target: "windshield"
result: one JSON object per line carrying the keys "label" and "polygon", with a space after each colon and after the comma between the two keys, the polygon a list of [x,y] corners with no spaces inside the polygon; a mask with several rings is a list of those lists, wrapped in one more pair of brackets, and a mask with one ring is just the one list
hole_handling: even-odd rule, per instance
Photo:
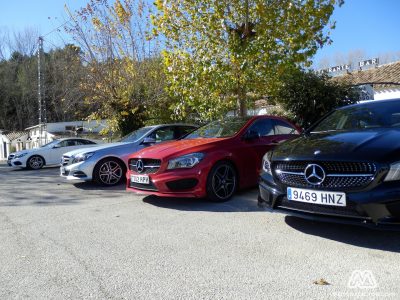
{"label": "windshield", "polygon": [[59,143],[59,140],[53,140],[53,141],[46,144],[40,147],[44,148],[45,147],[50,148],[55,145]]}
{"label": "windshield", "polygon": [[379,100],[367,104],[340,109],[335,111],[329,115],[312,128],[311,127],[311,132],[344,131],[352,131],[372,128],[393,127],[400,127],[400,101],[387,101],[379,103]]}
{"label": "windshield", "polygon": [[247,123],[248,119],[231,118],[233,119],[228,119],[215,121],[208,124],[204,126],[199,128],[190,134],[185,137],[185,139],[204,138],[220,138],[229,137],[234,135]]}
{"label": "windshield", "polygon": [[153,126],[147,126],[149,127],[144,127],[134,131],[127,135],[123,137],[118,141],[120,142],[135,142],[145,135],[148,132],[155,127]]}

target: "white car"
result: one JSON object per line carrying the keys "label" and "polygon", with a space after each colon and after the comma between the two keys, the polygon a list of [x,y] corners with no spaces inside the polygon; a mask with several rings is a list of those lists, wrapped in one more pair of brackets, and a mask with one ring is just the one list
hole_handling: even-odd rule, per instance
{"label": "white car", "polygon": [[53,141],[39,148],[37,148],[15,152],[10,154],[8,158],[8,165],[14,167],[26,168],[35,170],[40,169],[44,166],[55,165],[59,165],[62,157],[63,153],[81,148],[85,148],[98,145],[92,141],[87,139],[77,138],[65,138],[63,139],[53,140]]}
{"label": "white car", "polygon": [[197,125],[179,124],[160,124],[162,125],[149,126],[141,128],[122,138],[120,142],[116,143],[101,145],[87,149],[81,149],[64,153],[61,165],[60,175],[70,180],[94,181],[99,184],[105,186],[110,186],[117,185],[125,179],[126,170],[128,169],[128,158],[130,154],[146,147],[149,147],[155,144],[167,141],[178,139],[196,129]]}

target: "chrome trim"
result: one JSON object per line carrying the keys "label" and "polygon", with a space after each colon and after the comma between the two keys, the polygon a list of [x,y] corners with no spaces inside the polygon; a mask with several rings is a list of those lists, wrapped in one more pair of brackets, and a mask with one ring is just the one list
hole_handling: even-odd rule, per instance
{"label": "chrome trim", "polygon": [[372,177],[375,175],[373,174],[330,174],[325,176],[329,177]]}
{"label": "chrome trim", "polygon": [[[330,177],[372,177],[375,175],[373,174],[328,174],[325,176]],[[274,171],[278,174],[284,174],[295,175],[304,176],[304,173],[302,172],[295,172],[283,171],[278,169]]]}
{"label": "chrome trim", "polygon": [[295,172],[283,171],[278,169],[274,171],[278,174],[286,174],[295,175],[299,175],[304,176],[304,172]]}

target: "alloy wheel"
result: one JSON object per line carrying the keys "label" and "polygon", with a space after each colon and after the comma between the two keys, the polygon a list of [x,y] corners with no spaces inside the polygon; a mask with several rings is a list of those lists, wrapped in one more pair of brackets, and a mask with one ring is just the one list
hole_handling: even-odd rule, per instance
{"label": "alloy wheel", "polygon": [[28,164],[31,169],[37,170],[42,168],[44,164],[44,160],[39,156],[34,156],[29,159],[29,163]]}
{"label": "alloy wheel", "polygon": [[121,179],[123,175],[123,170],[121,166],[118,162],[110,160],[107,160],[109,161],[105,161],[100,167],[99,170],[98,177],[103,184],[108,185],[114,185],[120,182]]}
{"label": "alloy wheel", "polygon": [[224,200],[229,199],[233,194],[235,190],[236,186],[236,173],[232,166],[228,164],[220,164],[216,169],[213,176],[212,181],[212,189],[214,193],[219,199]]}

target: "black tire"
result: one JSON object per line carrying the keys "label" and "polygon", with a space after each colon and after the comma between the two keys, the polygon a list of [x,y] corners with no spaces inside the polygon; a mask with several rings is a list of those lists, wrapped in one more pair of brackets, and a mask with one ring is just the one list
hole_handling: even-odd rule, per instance
{"label": "black tire", "polygon": [[34,155],[28,159],[27,163],[27,167],[28,169],[37,170],[41,169],[45,164],[44,158],[38,155]]}
{"label": "black tire", "polygon": [[221,161],[214,165],[210,171],[208,175],[207,182],[207,195],[208,199],[214,202],[221,202],[228,201],[234,194],[237,188],[238,176],[235,167],[229,162],[225,161]]}
{"label": "black tire", "polygon": [[116,159],[112,158],[107,158],[98,162],[95,167],[93,173],[93,178],[96,183],[103,186],[114,186],[119,184],[125,179],[125,175],[126,171],[125,166],[122,162]]}

